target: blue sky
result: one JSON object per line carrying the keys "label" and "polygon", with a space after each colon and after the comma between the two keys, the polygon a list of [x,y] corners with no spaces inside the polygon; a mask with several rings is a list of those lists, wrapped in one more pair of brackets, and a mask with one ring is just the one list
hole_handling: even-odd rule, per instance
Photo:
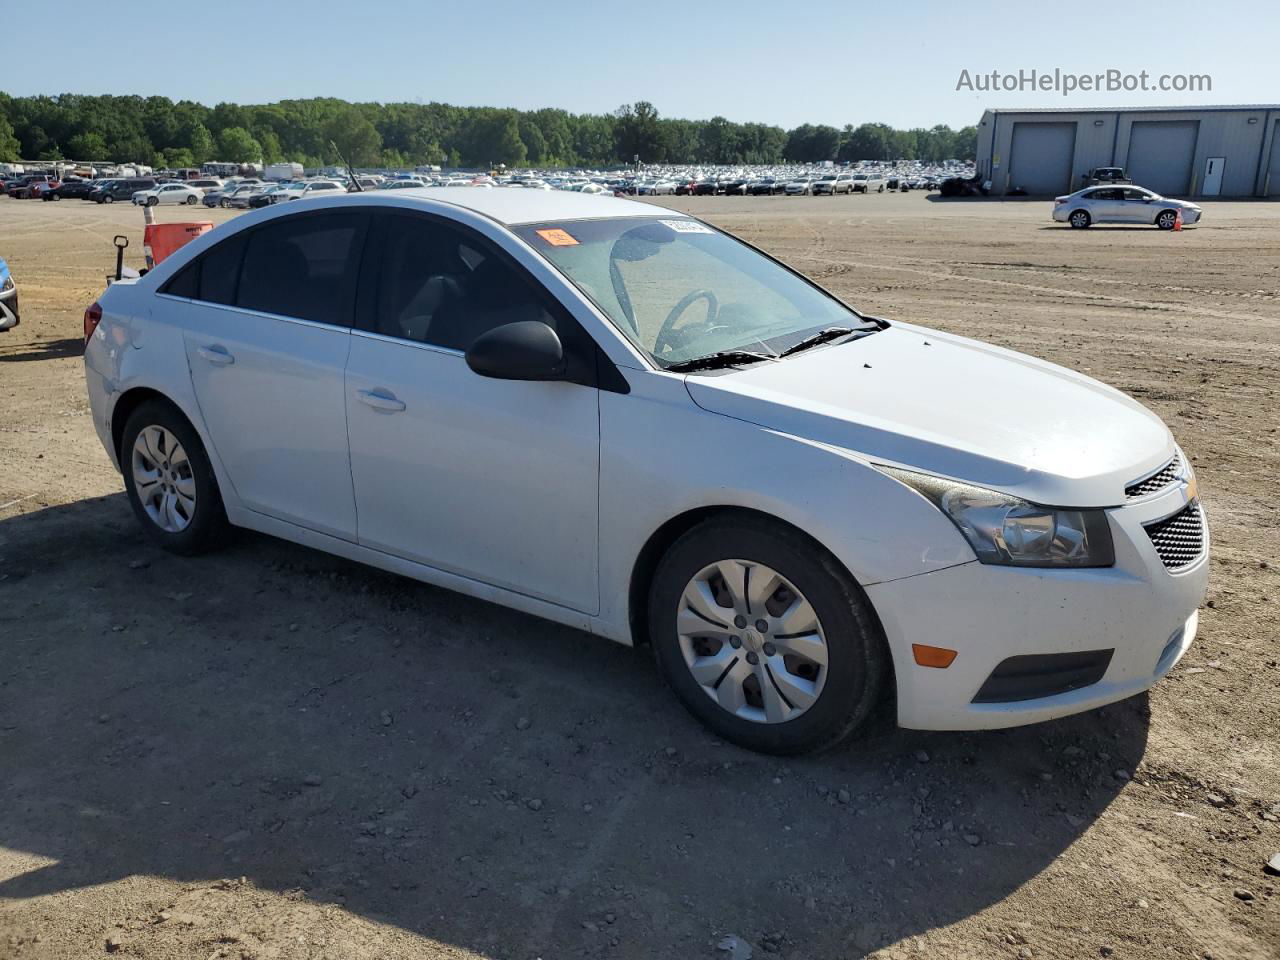
{"label": "blue sky", "polygon": [[[180,6],[153,18],[130,14],[130,30],[59,29],[7,45],[0,63],[0,90],[17,95],[70,92],[159,94],[211,104],[224,100],[255,103],[323,95],[355,100],[398,100],[608,112],[622,103],[647,98],[666,116],[762,121],[790,127],[805,121],[838,125],[879,120],[898,127],[975,123],[986,106],[1093,106],[1272,102],[1280,100],[1280,61],[1273,46],[1280,31],[1280,5],[1249,3],[1127,2],[1114,17],[1088,18],[1077,13],[1093,4],[943,3],[767,2],[714,0],[542,3],[483,0],[386,4],[324,0],[274,5],[258,0],[222,0],[207,12],[188,16]],[[1109,69],[1160,74],[1210,74],[1214,88],[1205,93],[989,93],[955,90],[960,74],[1056,69],[1084,74]],[[61,23],[113,20],[96,0],[63,0],[55,17]]]}

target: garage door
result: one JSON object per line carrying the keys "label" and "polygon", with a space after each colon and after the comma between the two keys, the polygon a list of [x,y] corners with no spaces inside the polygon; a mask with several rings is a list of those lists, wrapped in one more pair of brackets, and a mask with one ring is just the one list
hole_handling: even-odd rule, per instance
{"label": "garage door", "polygon": [[1059,123],[1020,122],[1014,124],[1007,190],[1021,189],[1032,195],[1056,195],[1069,192],[1076,126],[1075,122]]}
{"label": "garage door", "polygon": [[1268,178],[1264,186],[1267,196],[1280,196],[1280,124],[1274,128],[1268,171]]}
{"label": "garage door", "polygon": [[1127,167],[1128,173],[1135,183],[1161,194],[1174,197],[1187,194],[1190,188],[1199,121],[1139,121],[1132,124]]}

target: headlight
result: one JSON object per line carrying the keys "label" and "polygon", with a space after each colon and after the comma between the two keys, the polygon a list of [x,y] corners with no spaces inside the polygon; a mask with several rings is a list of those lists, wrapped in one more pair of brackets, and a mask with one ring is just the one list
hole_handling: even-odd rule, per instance
{"label": "headlight", "polygon": [[6,275],[2,283],[0,283],[0,292],[7,292],[14,289],[15,285],[11,275]]}
{"label": "headlight", "polygon": [[982,563],[1028,567],[1105,567],[1114,565],[1114,548],[1108,521],[1103,511],[1053,508],[1034,504],[1016,497],[990,490],[928,475],[881,466],[882,471],[917,491],[941,510],[963,534]]}

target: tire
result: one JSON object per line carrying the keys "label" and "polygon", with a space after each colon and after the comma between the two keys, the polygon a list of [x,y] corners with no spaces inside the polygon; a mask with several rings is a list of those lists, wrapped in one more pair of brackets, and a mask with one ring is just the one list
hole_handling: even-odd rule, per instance
{"label": "tire", "polygon": [[878,188],[878,193],[882,193],[885,191],[885,187],[882,183]]}
{"label": "tire", "polygon": [[218,204],[220,208],[229,208],[229,202],[225,199],[220,199]]}
{"label": "tire", "polygon": [[187,206],[195,205],[197,201],[197,197],[190,195],[186,198],[185,202]]}
{"label": "tire", "polygon": [[1088,228],[1091,224],[1091,216],[1086,210],[1075,210],[1069,216],[1069,222],[1072,228],[1083,229]]}
{"label": "tire", "polygon": [[1177,214],[1175,210],[1166,209],[1157,214],[1154,222],[1158,229],[1165,230],[1172,230],[1176,224]]}
{"label": "tire", "polygon": [[[167,551],[181,555],[195,555],[212,549],[224,542],[229,529],[224,507],[210,462],[197,433],[180,411],[166,400],[147,400],[128,417],[122,436],[120,460],[128,498],[136,516],[151,540]],[[154,483],[168,488],[155,494],[160,504],[146,494],[154,488],[148,485],[140,494],[139,482],[152,471],[161,478]],[[168,464],[173,469],[166,478],[161,457],[179,452],[170,439],[157,444],[157,430],[163,437],[174,438],[182,451]],[[167,530],[161,523],[167,518],[186,522]],[[165,511],[162,504],[171,497],[175,508]],[[193,506],[187,506],[187,493],[193,494]],[[145,431],[148,438],[140,444],[139,438]],[[146,450],[154,451],[154,464]]]}
{"label": "tire", "polygon": [[[881,629],[861,590],[835,558],[799,532],[770,520],[727,518],[708,519],[679,538],[660,561],[651,586],[648,611],[650,639],[666,679],[689,711],[716,734],[745,748],[769,754],[790,755],[829,749],[852,735],[874,711],[888,673],[889,657]],[[714,632],[740,631],[722,640],[679,631],[715,622],[688,611],[687,590],[710,589],[703,577],[718,564],[732,573],[768,567],[764,574],[782,590],[771,594],[764,611],[749,609],[749,572],[744,572],[739,609],[749,616],[768,617],[767,629],[758,633],[753,624],[720,602],[710,612],[725,619]],[[812,631],[784,613],[796,610],[801,602],[808,601]],[[768,718],[760,677],[775,678],[769,699],[780,713]],[[799,649],[821,651],[826,664],[792,656]],[[789,618],[800,631],[784,638],[781,628]],[[721,705],[720,698],[739,704],[736,713]],[[701,680],[695,678],[693,664],[701,662]],[[802,638],[806,640],[795,648],[788,645]],[[715,599],[706,591],[694,595]]]}
{"label": "tire", "polygon": [[158,197],[149,197],[146,201],[145,206],[152,207],[158,205],[159,202]]}
{"label": "tire", "polygon": [[100,202],[107,203],[114,203],[115,199],[113,195],[109,194],[105,194]]}

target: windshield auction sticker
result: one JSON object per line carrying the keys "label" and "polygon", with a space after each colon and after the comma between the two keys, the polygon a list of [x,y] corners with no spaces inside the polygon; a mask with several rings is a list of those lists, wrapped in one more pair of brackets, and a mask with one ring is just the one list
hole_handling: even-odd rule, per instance
{"label": "windshield auction sticker", "polygon": [[710,228],[701,223],[691,220],[660,220],[661,223],[675,231],[681,233],[688,233],[711,234],[714,232]]}
{"label": "windshield auction sticker", "polygon": [[557,228],[553,229],[541,229],[536,231],[537,235],[550,245],[555,246],[567,246],[578,245],[579,241],[563,229]]}

